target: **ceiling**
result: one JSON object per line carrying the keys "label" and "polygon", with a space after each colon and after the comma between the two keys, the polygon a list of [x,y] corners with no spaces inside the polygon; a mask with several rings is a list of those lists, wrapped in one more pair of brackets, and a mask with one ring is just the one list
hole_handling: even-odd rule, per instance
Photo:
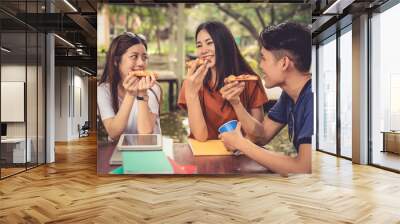
{"label": "ceiling", "polygon": [[[0,0],[0,25],[2,32],[2,46],[16,50],[7,55],[9,59],[27,56],[34,55],[37,50],[36,45],[36,38],[29,32],[53,32],[70,43],[74,45],[74,47],[59,38],[55,38],[56,65],[68,65],[79,66],[92,71],[96,71],[96,49],[97,45],[96,41],[97,33],[96,29],[97,25],[97,0]],[[343,21],[346,16],[351,23],[351,17],[356,16],[369,10],[373,10],[389,0],[294,0],[290,1],[286,0],[269,0],[268,3],[279,2],[304,3],[311,3],[312,7],[312,32],[313,40],[329,35],[325,33],[330,29],[335,32],[334,26],[338,26],[338,21]],[[163,3],[161,1],[155,1],[151,0],[141,1],[111,0],[104,0],[103,3],[116,3],[143,4],[151,2]],[[264,2],[266,1],[251,0],[248,2]],[[20,33],[27,33],[26,38]],[[25,49],[26,41],[28,47]]]}
{"label": "ceiling", "polygon": [[346,26],[352,22],[352,18],[364,13],[374,10],[389,0],[311,0],[312,8],[312,35],[314,44],[325,38],[340,29]]}
{"label": "ceiling", "polygon": [[[8,53],[2,52],[2,60],[16,61],[17,60],[25,62],[25,58],[33,58],[37,55],[37,51],[43,48],[45,44],[37,43],[37,35],[46,32],[57,34],[61,38],[55,37],[55,44],[56,66],[61,65],[75,66],[80,67],[95,74],[96,62],[97,33],[96,29],[97,25],[97,0],[0,0],[0,21],[2,46],[12,51]],[[38,40],[43,40],[43,35],[39,38]],[[7,57],[3,57],[6,53]]]}

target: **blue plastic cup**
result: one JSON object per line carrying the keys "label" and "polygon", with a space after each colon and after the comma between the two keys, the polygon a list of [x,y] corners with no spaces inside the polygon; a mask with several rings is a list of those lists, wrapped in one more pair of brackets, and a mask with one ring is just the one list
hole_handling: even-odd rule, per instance
{"label": "blue plastic cup", "polygon": [[232,120],[230,121],[229,121],[225,123],[218,128],[218,132],[220,133],[229,132],[235,130],[236,127],[238,122],[237,120]]}
{"label": "blue plastic cup", "polygon": [[[233,131],[236,129],[238,121],[236,120],[232,120],[230,121],[229,121],[220,126],[218,130],[220,134],[221,133]],[[235,150],[233,153],[233,155],[237,156],[240,155],[241,152],[239,150]]]}

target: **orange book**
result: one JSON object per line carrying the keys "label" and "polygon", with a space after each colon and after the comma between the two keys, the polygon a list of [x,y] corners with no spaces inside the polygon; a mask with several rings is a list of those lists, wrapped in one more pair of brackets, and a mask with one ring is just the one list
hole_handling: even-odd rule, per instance
{"label": "orange book", "polygon": [[233,152],[228,151],[221,140],[210,140],[203,142],[201,142],[191,138],[190,139],[189,137],[188,142],[191,148],[192,152],[194,156],[205,156],[234,155]]}

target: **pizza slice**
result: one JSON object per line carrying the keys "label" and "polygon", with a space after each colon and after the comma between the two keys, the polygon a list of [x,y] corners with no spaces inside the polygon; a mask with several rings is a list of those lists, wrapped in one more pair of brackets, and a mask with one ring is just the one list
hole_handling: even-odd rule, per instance
{"label": "pizza slice", "polygon": [[224,82],[227,83],[233,82],[236,81],[256,81],[258,80],[258,76],[254,75],[244,74],[236,76],[235,75],[231,75],[226,78],[225,78]]}
{"label": "pizza slice", "polygon": [[200,65],[204,64],[206,61],[202,59],[198,58],[197,59],[186,62],[186,64],[188,67],[192,67],[195,63],[198,63]]}
{"label": "pizza slice", "polygon": [[153,75],[154,75],[157,79],[158,75],[156,72],[148,71],[139,70],[137,71],[131,71],[130,70],[129,75],[133,75],[137,77],[145,77]]}

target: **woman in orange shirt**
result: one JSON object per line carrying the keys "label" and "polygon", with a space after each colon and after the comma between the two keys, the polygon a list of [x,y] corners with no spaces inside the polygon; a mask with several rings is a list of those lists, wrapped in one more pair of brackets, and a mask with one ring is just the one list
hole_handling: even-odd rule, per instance
{"label": "woman in orange shirt", "polygon": [[188,68],[187,77],[182,86],[177,104],[182,108],[187,110],[188,114],[190,131],[190,136],[200,141],[204,141],[212,139],[218,139],[218,128],[226,122],[235,119],[242,121],[237,116],[235,110],[246,110],[257,120],[261,122],[264,116],[263,108],[263,104],[267,102],[267,97],[259,77],[257,81],[240,82],[236,81],[228,85],[239,85],[238,91],[243,91],[238,98],[225,97],[230,98],[230,102],[224,99],[223,94],[235,95],[235,93],[226,93],[222,88],[224,85],[224,79],[230,75],[238,76],[242,74],[257,75],[250,67],[241,54],[235,42],[233,35],[225,25],[219,22],[211,22],[201,23],[196,31],[195,37],[196,41],[196,51],[198,58],[202,59],[204,63],[197,60]]}

